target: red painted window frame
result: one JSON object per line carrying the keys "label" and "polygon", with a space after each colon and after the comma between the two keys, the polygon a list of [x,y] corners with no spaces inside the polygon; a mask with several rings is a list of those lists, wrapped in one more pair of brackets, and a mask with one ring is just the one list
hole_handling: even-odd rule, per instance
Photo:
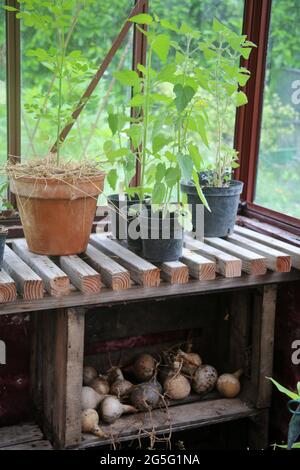
{"label": "red painted window frame", "polygon": [[254,49],[248,61],[244,61],[244,65],[248,67],[251,72],[251,78],[246,86],[246,92],[249,103],[237,111],[235,133],[235,147],[238,151],[240,156],[240,166],[235,172],[235,177],[244,182],[244,187],[242,195],[241,214],[247,217],[252,217],[296,234],[300,236],[300,220],[282,213],[277,212],[254,203],[259,150],[260,133],[262,117],[264,84],[269,31],[270,27],[270,20],[272,4],[272,0],[245,0],[244,18],[243,25],[243,33],[247,34],[248,38],[258,45],[258,49]]}

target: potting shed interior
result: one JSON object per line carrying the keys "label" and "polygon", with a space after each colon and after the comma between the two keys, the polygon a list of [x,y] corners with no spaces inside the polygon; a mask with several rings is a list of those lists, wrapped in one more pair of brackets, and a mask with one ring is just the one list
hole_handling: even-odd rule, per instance
{"label": "potting shed interior", "polygon": [[[295,410],[300,410],[300,39],[299,0],[55,0],[5,0],[0,2],[0,427],[0,450],[105,449],[270,449],[273,444],[300,447],[300,429]],[[289,422],[293,416],[294,431],[288,435]]]}

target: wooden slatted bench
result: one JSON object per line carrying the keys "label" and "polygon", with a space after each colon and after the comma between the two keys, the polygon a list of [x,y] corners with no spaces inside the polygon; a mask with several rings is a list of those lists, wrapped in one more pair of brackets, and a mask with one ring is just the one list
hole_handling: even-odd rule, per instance
{"label": "wooden slatted bench", "polygon": [[[230,367],[234,369],[243,366],[246,356],[250,358],[249,373],[245,378],[242,395],[232,401],[216,397],[212,399],[182,402],[170,407],[169,412],[173,430],[189,429],[249,417],[252,428],[260,431],[251,433],[251,446],[258,448],[266,443],[268,409],[270,405],[271,386],[264,377],[272,374],[272,358],[277,283],[300,281],[300,251],[295,247],[268,237],[258,237],[255,232],[236,227],[234,234],[226,240],[218,239],[194,240],[187,236],[181,260],[156,266],[129,251],[125,246],[110,238],[110,233],[92,235],[87,251],[80,256],[51,259],[29,253],[25,240],[8,240],[4,268],[0,275],[0,315],[31,312],[32,334],[31,361],[31,394],[36,407],[43,416],[43,428],[57,448],[74,447],[83,448],[98,445],[107,445],[117,437],[120,441],[136,439],[141,429],[139,422],[143,420],[142,435],[147,435],[150,426],[148,416],[141,414],[121,418],[114,426],[116,435],[103,440],[87,435],[82,436],[80,426],[80,402],[86,319],[92,309],[99,311],[99,322],[106,309],[141,303],[155,305],[152,318],[169,313],[157,307],[159,301],[175,301],[187,297],[197,299],[199,306],[194,316],[185,312],[175,318],[182,324],[202,328],[203,321],[210,322],[210,315],[201,318],[200,312],[207,299],[231,295],[229,314],[222,310],[223,299],[220,304],[222,322],[229,318],[229,345]],[[162,409],[152,412],[151,427],[153,423],[158,434],[166,432],[168,428]],[[147,326],[141,308],[138,320],[139,334],[142,335]],[[47,441],[41,437],[40,444],[47,449]],[[278,265],[278,258],[284,259],[283,268]],[[113,336],[116,331],[113,326],[107,330]],[[154,320],[158,332],[161,323]],[[240,237],[249,241],[241,244]],[[23,447],[24,441],[15,444]]]}

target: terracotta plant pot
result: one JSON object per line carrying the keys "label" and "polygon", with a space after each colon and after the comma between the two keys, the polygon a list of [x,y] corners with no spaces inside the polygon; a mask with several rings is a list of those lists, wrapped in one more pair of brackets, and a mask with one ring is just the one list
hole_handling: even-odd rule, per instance
{"label": "terracotta plant pot", "polygon": [[85,251],[88,242],[95,213],[98,195],[103,191],[105,173],[93,177],[59,180],[54,178],[34,177],[12,177],[10,182],[12,192],[16,195],[17,203],[26,240],[30,251],[40,254],[57,256],[77,254]]}

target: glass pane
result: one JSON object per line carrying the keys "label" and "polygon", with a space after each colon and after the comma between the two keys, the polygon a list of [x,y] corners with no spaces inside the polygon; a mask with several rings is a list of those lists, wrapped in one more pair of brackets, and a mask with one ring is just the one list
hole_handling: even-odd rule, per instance
{"label": "glass pane", "polygon": [[0,164],[6,161],[7,155],[7,139],[6,135],[7,131],[6,124],[6,84],[5,80],[6,70],[6,63],[5,30],[5,14],[4,10],[0,7]]}
{"label": "glass pane", "polygon": [[[201,32],[203,38],[207,38],[212,28],[213,19],[216,18],[237,33],[241,33],[243,20],[244,4],[244,0],[182,0],[175,2],[172,0],[167,0],[163,2],[159,0],[150,0],[150,12],[157,14],[160,18],[164,18],[178,25],[186,23],[196,30]],[[199,148],[205,162],[210,163],[214,162],[215,156],[216,129],[215,125],[216,121],[216,106],[210,102],[210,107],[206,110],[208,117],[208,124],[207,135],[209,143],[209,148],[205,147],[199,135],[194,135],[195,143]],[[224,121],[224,129],[223,140],[224,144],[233,145],[236,109],[233,105],[229,104],[223,117]],[[198,66],[205,68],[205,57],[200,53],[196,58]],[[205,98],[205,93],[202,89],[200,97]],[[171,34],[170,30],[167,34]]]}
{"label": "glass pane", "polygon": [[272,5],[270,33],[267,58],[267,65],[264,94],[263,110],[259,157],[255,199],[255,203],[276,211],[295,217],[300,218],[300,33],[300,6],[298,0],[273,0]]}
{"label": "glass pane", "polygon": [[[80,2],[74,0],[68,23],[65,28],[64,38],[67,54],[74,53],[74,65],[65,68],[62,84],[63,100],[62,98],[63,128],[111,46],[122,27],[134,3],[127,0],[112,0],[105,2],[90,0]],[[48,61],[36,56],[36,49],[42,55],[44,50],[51,55],[51,46],[57,47],[57,32],[55,27],[36,29],[21,21],[22,57],[22,159],[47,156],[57,137],[57,114],[58,104],[57,100],[58,80],[54,78],[53,67]],[[109,105],[117,105],[121,100],[122,88],[114,79],[112,74],[116,69],[132,67],[132,34],[129,32],[80,116],[61,148],[61,154],[64,159],[100,158],[103,152],[103,144],[111,135],[107,122],[107,109]],[[37,5],[37,13],[41,15],[50,13],[44,8]],[[82,7],[77,9],[78,3]],[[70,30],[72,34],[69,40]]]}

